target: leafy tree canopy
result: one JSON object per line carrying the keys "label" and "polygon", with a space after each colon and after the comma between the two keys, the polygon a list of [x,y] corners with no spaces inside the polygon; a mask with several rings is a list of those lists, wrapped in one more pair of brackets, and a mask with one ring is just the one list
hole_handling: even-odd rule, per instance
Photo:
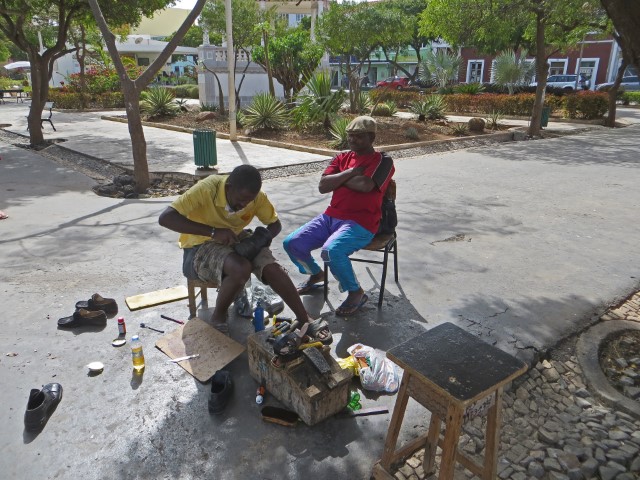
{"label": "leafy tree canopy", "polygon": [[[253,27],[261,22],[260,9],[258,3],[254,0],[232,0],[232,31],[234,47],[236,50],[243,49],[260,44],[261,36],[261,32]],[[203,28],[207,28],[214,38],[222,38],[226,37],[226,25],[225,4],[225,0],[214,0],[206,3],[200,18],[200,24]]]}
{"label": "leafy tree canopy", "polygon": [[[181,45],[184,46],[196,48],[203,44],[203,28],[198,25],[192,25],[188,31],[181,42]],[[216,45],[220,45],[222,41],[222,36],[217,32],[210,32],[209,36],[211,44]],[[165,39],[165,41],[169,41],[175,36],[175,32]]]}

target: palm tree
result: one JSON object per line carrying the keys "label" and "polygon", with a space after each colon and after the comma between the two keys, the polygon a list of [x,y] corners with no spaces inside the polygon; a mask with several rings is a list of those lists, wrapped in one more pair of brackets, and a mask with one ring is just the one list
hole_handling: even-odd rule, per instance
{"label": "palm tree", "polygon": [[495,59],[494,72],[494,79],[497,84],[507,87],[509,94],[513,94],[516,86],[529,84],[535,72],[535,63],[526,60],[527,50],[522,50],[518,58],[514,50],[508,50],[499,54]]}
{"label": "palm tree", "polygon": [[435,81],[440,88],[444,88],[450,83],[456,80],[459,69],[462,63],[462,58],[458,55],[452,54],[441,49],[436,52],[431,50],[427,52],[419,73],[420,79],[426,82],[431,81]]}

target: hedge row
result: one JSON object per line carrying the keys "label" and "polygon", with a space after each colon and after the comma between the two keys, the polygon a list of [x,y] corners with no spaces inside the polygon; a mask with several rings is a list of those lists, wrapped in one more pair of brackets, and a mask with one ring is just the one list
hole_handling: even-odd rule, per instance
{"label": "hedge row", "polygon": [[174,91],[175,98],[184,98],[199,99],[199,89],[197,85],[179,85],[174,87],[165,87],[170,88]]}
{"label": "hedge row", "polygon": [[406,89],[402,90],[394,90],[390,88],[378,88],[369,91],[369,95],[372,101],[380,103],[391,101],[395,102],[398,107],[407,108],[412,102],[420,100],[425,96],[420,91],[416,90],[410,90]]}
{"label": "hedge row", "polygon": [[626,92],[622,93],[621,98],[624,104],[627,105],[632,102],[635,103],[640,104],[640,91],[628,91],[630,92]]}
{"label": "hedge row", "polygon": [[48,100],[55,103],[55,108],[69,109],[73,109],[77,110],[91,108],[124,108],[124,95],[120,92],[109,92],[98,94],[87,94],[66,92],[62,92],[56,89],[49,89]]}
{"label": "hedge row", "polygon": [[[447,110],[459,113],[471,113],[488,114],[492,112],[499,112],[505,115],[527,116],[531,115],[535,99],[535,94],[522,93],[513,95],[490,94],[472,95],[457,94],[453,95],[446,95]],[[545,106],[550,107],[552,112],[562,112],[567,118],[600,119],[607,111],[607,95],[599,92],[584,91],[575,94],[559,96],[547,94],[545,98]]]}

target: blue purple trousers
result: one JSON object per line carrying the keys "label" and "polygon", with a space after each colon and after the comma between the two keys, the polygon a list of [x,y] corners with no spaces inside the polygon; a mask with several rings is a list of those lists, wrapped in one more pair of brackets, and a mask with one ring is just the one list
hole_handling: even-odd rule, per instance
{"label": "blue purple trousers", "polygon": [[340,292],[360,290],[360,285],[355,276],[349,256],[370,243],[373,238],[374,234],[353,221],[336,219],[324,214],[321,214],[293,232],[283,242],[284,249],[301,273],[312,275],[319,273],[321,269],[312,256],[311,251],[321,248],[321,257],[323,261],[328,262],[331,273],[338,280]]}

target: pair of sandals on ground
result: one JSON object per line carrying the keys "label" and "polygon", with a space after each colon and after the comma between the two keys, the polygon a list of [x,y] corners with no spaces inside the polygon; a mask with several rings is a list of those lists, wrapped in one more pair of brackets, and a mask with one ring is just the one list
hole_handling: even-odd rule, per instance
{"label": "pair of sandals on ground", "polygon": [[[352,301],[348,298],[335,310],[335,314],[339,316],[348,316],[353,315],[359,311],[365,304],[368,300],[368,295],[364,292],[358,301]],[[311,278],[304,282],[303,282],[297,286],[297,292],[301,295],[311,293],[324,287],[324,282],[315,282],[313,278]]]}

